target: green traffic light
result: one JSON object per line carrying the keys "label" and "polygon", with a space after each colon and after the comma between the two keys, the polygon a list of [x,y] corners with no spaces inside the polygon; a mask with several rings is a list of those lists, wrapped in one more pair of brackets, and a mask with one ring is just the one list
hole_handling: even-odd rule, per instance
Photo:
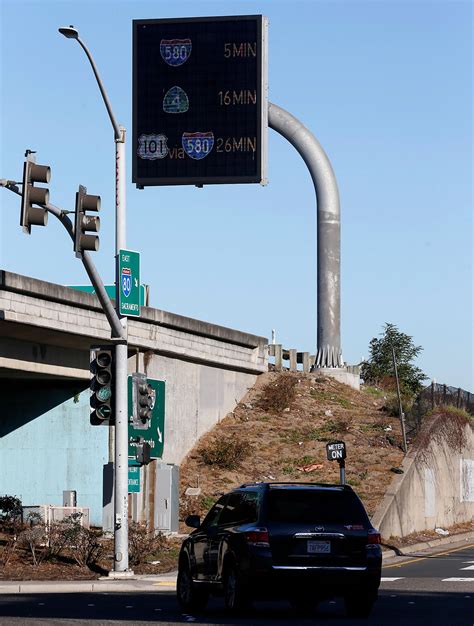
{"label": "green traffic light", "polygon": [[111,407],[107,405],[103,405],[98,407],[97,406],[96,412],[97,416],[101,419],[108,419],[110,418],[112,413],[111,408]]}
{"label": "green traffic light", "polygon": [[112,394],[110,386],[106,386],[99,388],[96,393],[96,396],[99,401],[104,402],[108,401],[111,397]]}

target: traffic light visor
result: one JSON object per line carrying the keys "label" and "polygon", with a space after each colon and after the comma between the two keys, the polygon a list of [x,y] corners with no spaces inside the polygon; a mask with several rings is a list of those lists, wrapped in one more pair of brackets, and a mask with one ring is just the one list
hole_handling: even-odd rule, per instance
{"label": "traffic light visor", "polygon": [[97,353],[96,359],[98,366],[103,367],[109,367],[111,363],[112,358],[110,352],[104,351],[102,351]]}

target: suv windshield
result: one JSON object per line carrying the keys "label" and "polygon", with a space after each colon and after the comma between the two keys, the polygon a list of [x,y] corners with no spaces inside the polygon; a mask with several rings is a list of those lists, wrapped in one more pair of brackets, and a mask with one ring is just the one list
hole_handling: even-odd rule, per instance
{"label": "suv windshield", "polygon": [[268,517],[270,521],[279,522],[296,523],[301,522],[315,524],[321,523],[348,524],[368,524],[368,518],[362,505],[358,498],[351,492],[339,490],[309,489],[278,489],[270,489],[268,503]]}

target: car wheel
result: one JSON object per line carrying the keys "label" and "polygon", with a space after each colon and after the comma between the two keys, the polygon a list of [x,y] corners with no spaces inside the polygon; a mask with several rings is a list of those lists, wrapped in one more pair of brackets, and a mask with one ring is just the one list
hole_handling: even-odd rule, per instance
{"label": "car wheel", "polygon": [[345,597],[345,605],[347,616],[357,618],[366,618],[370,616],[375,602],[377,598],[377,593],[364,591],[359,591],[361,592],[347,594]]}
{"label": "car wheel", "polygon": [[208,591],[203,589],[197,589],[192,579],[191,571],[188,563],[187,562],[180,565],[177,580],[177,595],[178,601],[181,607],[187,610],[200,610],[204,609],[207,603],[209,595]]}
{"label": "car wheel", "polygon": [[236,567],[233,563],[229,563],[225,569],[224,582],[224,600],[226,609],[233,613],[242,611],[250,607],[251,601],[248,591],[243,584]]}

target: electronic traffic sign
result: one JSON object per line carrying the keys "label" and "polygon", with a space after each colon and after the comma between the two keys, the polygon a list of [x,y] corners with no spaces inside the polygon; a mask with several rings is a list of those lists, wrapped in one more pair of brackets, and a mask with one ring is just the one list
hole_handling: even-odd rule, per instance
{"label": "electronic traffic sign", "polygon": [[139,188],[156,185],[170,185],[266,182],[267,122],[268,118],[267,79],[267,19],[260,15],[244,16],[133,20],[133,181]]}

